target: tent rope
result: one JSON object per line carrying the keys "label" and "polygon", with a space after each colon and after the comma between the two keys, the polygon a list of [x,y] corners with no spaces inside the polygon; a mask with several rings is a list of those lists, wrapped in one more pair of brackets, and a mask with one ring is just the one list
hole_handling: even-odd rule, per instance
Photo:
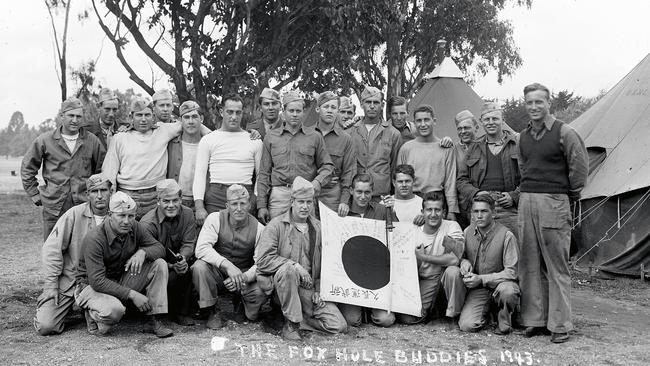
{"label": "tent rope", "polygon": [[573,230],[582,223],[582,222],[599,208],[606,203],[609,198],[611,198],[611,196],[607,196],[600,201],[595,205],[581,213],[578,220],[573,224],[571,229]]}
{"label": "tent rope", "polygon": [[[620,217],[622,218],[628,216],[625,220],[617,229],[613,234],[609,235],[609,231],[611,230],[620,223],[620,220],[611,225],[609,229],[605,232],[602,238],[591,247],[577,259],[574,262],[574,266],[583,258],[595,248],[603,241],[609,240],[615,236],[627,223],[650,197],[650,189],[649,189],[632,205],[633,206]],[[627,214],[634,210],[629,216]]]}

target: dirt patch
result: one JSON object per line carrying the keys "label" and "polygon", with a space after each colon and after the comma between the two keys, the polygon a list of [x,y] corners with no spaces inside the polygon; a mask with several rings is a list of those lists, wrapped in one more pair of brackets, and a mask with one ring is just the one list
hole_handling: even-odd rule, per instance
{"label": "dirt patch", "polygon": [[[410,326],[399,325],[386,329],[367,325],[353,329],[348,334],[333,336],[307,333],[303,343],[288,343],[281,340],[274,329],[266,323],[238,324],[230,320],[221,331],[208,330],[202,324],[192,327],[172,326],[176,335],[167,339],[158,339],[151,335],[142,333],[142,318],[132,315],[119,324],[109,337],[88,336],[81,314],[70,317],[65,333],[58,336],[43,337],[36,334],[32,325],[36,300],[41,288],[40,271],[40,251],[41,241],[40,210],[32,205],[26,196],[0,196],[0,261],[0,325],[0,364],[57,365],[85,364],[104,365],[129,364],[183,364],[270,365],[341,364],[377,364],[516,365],[650,365],[648,330],[650,326],[649,285],[633,279],[609,281],[594,279],[577,272],[574,277],[573,316],[576,329],[569,343],[561,345],[550,344],[548,337],[525,338],[520,334],[497,336],[489,329],[473,334],[463,333],[447,322],[438,319],[426,325]],[[223,349],[216,351],[219,345],[224,340]]]}

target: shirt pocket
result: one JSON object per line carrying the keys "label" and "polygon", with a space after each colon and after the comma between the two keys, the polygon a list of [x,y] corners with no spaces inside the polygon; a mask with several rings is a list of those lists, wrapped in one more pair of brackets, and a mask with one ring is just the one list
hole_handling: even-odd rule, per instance
{"label": "shirt pocket", "polygon": [[571,225],[571,217],[569,200],[567,195],[563,194],[543,194],[547,198],[540,202],[541,209],[539,213],[540,215],[539,219],[540,225],[543,229],[570,229]]}
{"label": "shirt pocket", "polygon": [[315,146],[301,146],[297,149],[296,160],[297,165],[301,172],[310,173],[315,170]]}
{"label": "shirt pocket", "polygon": [[288,150],[286,146],[278,145],[271,145],[271,151],[272,161],[275,168],[282,168],[288,165],[289,161],[289,157],[287,156]]}
{"label": "shirt pocket", "polygon": [[339,177],[342,171],[342,166],[344,155],[344,153],[342,149],[333,149],[333,150],[329,152],[329,154],[333,163],[334,167],[334,175]]}

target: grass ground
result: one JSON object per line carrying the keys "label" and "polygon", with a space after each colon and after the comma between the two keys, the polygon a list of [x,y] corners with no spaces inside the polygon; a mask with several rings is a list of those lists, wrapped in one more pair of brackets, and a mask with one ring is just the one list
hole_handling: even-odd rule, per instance
{"label": "grass ground", "polygon": [[[309,334],[303,343],[285,343],[274,331],[261,323],[239,325],[231,321],[220,331],[207,330],[203,325],[183,327],[173,324],[175,336],[163,340],[141,332],[141,319],[131,317],[119,324],[109,337],[88,336],[81,315],[74,316],[63,335],[44,337],[37,335],[32,326],[36,300],[41,288],[40,271],[41,222],[39,209],[31,204],[27,197],[19,195],[2,195],[0,201],[0,364],[59,365],[86,364],[102,365],[135,364],[301,365],[314,362],[325,364],[405,364],[426,363],[453,365],[650,365],[650,337],[650,286],[636,279],[600,280],[575,272],[572,296],[573,316],[576,329],[570,341],[562,345],[550,344],[548,337],[524,338],[520,333],[496,337],[490,329],[474,334],[462,333],[448,324],[437,320],[429,324],[408,327],[399,325],[386,329],[366,325],[342,335],[332,336]],[[225,342],[222,350],[214,351],[219,348],[219,342]]]}

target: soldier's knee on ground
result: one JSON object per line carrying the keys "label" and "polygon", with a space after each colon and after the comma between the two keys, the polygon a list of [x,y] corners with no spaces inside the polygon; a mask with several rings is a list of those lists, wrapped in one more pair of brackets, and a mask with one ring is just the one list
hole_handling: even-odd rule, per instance
{"label": "soldier's knee on ground", "polygon": [[378,310],[374,309],[371,316],[373,324],[383,327],[388,327],[392,326],[395,322],[395,314],[384,310]]}
{"label": "soldier's knee on ground", "polygon": [[54,318],[46,314],[38,313],[37,311],[37,315],[34,319],[34,326],[37,332],[42,336],[53,335],[62,333],[64,327],[63,320],[56,322]]}
{"label": "soldier's knee on ground", "polygon": [[461,312],[461,314],[458,323],[460,330],[464,332],[477,332],[481,330],[485,325],[485,321],[481,319],[476,317],[474,314],[470,314],[466,312]]}
{"label": "soldier's knee on ground", "polygon": [[362,321],[362,309],[354,305],[340,304],[339,303],[338,307],[344,319],[348,326],[357,327],[361,325]]}

